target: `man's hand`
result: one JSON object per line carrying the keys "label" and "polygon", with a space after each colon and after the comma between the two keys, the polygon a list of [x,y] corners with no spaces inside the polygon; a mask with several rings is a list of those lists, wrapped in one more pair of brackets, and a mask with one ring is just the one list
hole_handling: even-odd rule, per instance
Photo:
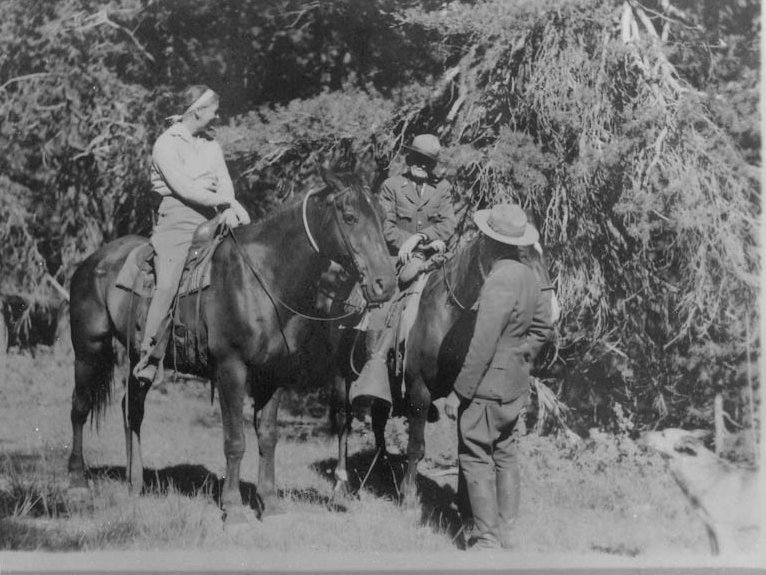
{"label": "man's hand", "polygon": [[440,239],[436,239],[431,242],[425,245],[423,249],[426,251],[433,251],[442,254],[446,251],[446,243]]}
{"label": "man's hand", "polygon": [[251,221],[248,213],[239,201],[233,200],[231,205],[231,209],[233,209],[237,219],[241,225],[245,225],[250,223]]}
{"label": "man's hand", "polygon": [[455,420],[457,418],[458,410],[461,402],[459,396],[453,391],[446,397],[444,405],[444,409],[445,413],[449,419]]}
{"label": "man's hand", "polygon": [[411,259],[413,250],[423,241],[423,235],[418,233],[412,235],[406,240],[403,243],[398,253],[398,259],[401,264],[406,264]]}
{"label": "man's hand", "polygon": [[235,210],[233,208],[229,207],[222,212],[222,216],[223,222],[230,228],[234,228],[239,225],[239,221],[236,214]]}

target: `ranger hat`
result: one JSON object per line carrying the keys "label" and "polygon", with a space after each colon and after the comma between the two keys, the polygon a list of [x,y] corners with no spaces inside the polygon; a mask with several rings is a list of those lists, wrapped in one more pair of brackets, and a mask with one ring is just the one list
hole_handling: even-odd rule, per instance
{"label": "ranger hat", "polygon": [[424,156],[434,161],[438,161],[439,152],[441,148],[438,138],[436,136],[429,134],[421,134],[414,138],[411,145],[404,145],[403,147],[407,150]]}
{"label": "ranger hat", "polygon": [[506,203],[496,205],[490,209],[479,210],[474,213],[474,220],[481,231],[489,237],[501,243],[524,246],[536,243],[539,238],[539,233],[528,221],[526,213],[519,205]]}

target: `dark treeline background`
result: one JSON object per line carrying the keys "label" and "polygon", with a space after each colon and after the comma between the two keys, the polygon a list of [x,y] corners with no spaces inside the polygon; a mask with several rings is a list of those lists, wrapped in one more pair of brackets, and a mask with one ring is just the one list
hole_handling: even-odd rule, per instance
{"label": "dark treeline background", "polygon": [[471,211],[504,199],[519,201],[537,215],[563,311],[556,347],[546,354],[539,403],[561,408],[571,426],[599,425],[619,432],[660,424],[711,427],[715,394],[722,394],[730,431],[757,428],[759,333],[760,118],[758,114],[760,9],[758,0],[600,0],[488,1],[332,0],[61,0],[0,0],[0,259],[2,292],[44,298],[47,275],[66,287],[74,267],[97,246],[122,234],[150,232],[153,206],[147,174],[151,145],[177,107],[176,93],[189,84],[206,83],[223,95],[223,125],[217,130],[241,199],[256,218],[315,185],[317,162],[357,168],[375,182],[399,168],[399,146],[421,131],[437,133],[445,146],[443,171],[454,184],[461,234],[471,231]]}

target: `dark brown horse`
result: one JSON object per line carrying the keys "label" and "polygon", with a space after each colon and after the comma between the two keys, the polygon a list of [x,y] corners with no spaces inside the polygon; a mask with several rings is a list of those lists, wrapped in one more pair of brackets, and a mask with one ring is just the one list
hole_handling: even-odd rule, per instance
{"label": "dark brown horse", "polygon": [[[400,491],[405,501],[415,501],[417,465],[425,453],[425,426],[429,414],[434,412],[433,401],[448,396],[465,359],[475,323],[476,313],[472,309],[478,298],[484,279],[494,263],[493,251],[485,249],[486,243],[483,235],[477,234],[459,247],[443,267],[431,272],[422,291],[415,320],[405,342],[404,393],[402,408],[408,419],[408,431],[407,466]],[[346,455],[345,440],[350,422],[349,410],[347,406],[338,410],[337,424],[345,423],[346,427],[340,427],[339,456],[336,471],[336,490],[347,492]],[[551,286],[545,258],[533,247],[519,247],[520,259],[534,270],[544,288]],[[375,401],[371,408],[372,425],[377,449],[385,456],[384,432],[389,413],[389,405]],[[349,350],[353,340],[350,333],[346,333],[338,349],[338,370],[347,377],[354,377],[347,367],[352,353],[359,360],[359,354]],[[392,395],[396,404],[397,396],[401,396],[401,378],[392,378]],[[347,392],[348,386],[336,381],[333,386],[337,397]],[[545,290],[551,296],[553,310],[558,308],[554,292]]]}
{"label": "dark brown horse", "polygon": [[[201,320],[207,328],[207,367],[195,371],[217,386],[222,415],[226,474],[220,501],[228,521],[243,522],[248,516],[239,493],[240,463],[244,454],[243,406],[246,392],[251,391],[258,409],[264,406],[275,392],[290,376],[291,360],[306,336],[317,299],[318,285],[331,260],[339,263],[361,283],[365,298],[372,303],[388,299],[394,291],[395,274],[386,249],[379,217],[366,187],[355,177],[324,173],[326,188],[262,221],[232,230],[218,247],[212,259],[211,283],[201,296]],[[130,334],[130,310],[148,303],[115,286],[116,278],[130,250],[148,240],[138,236],[127,236],[103,246],[78,267],[71,282],[71,328],[75,359],[75,383],[71,414],[73,438],[69,469],[73,486],[84,486],[83,427],[92,410],[96,419],[108,402],[113,364],[112,337],[128,344],[131,367],[138,357],[134,339]],[[130,376],[123,402],[127,451],[127,475],[133,489],[142,489],[143,469],[140,450],[140,434],[146,391]],[[273,493],[273,484],[259,487],[259,493]]]}

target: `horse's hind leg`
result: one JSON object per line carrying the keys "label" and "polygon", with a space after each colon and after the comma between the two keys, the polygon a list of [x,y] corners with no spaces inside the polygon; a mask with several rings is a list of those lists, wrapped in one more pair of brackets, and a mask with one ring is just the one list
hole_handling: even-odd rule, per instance
{"label": "horse's hind leg", "polygon": [[141,427],[145,411],[145,398],[150,386],[142,386],[132,375],[133,362],[130,361],[131,374],[128,378],[126,392],[122,400],[122,408],[126,445],[126,474],[129,484],[129,488],[132,493],[140,494],[144,488],[143,473],[143,464],[141,450]]}
{"label": "horse's hind leg", "polygon": [[89,360],[78,358],[75,361],[75,385],[72,395],[72,404],[70,414],[73,433],[72,440],[72,448],[68,462],[70,489],[76,489],[86,488],[85,473],[86,468],[83,455],[83,434],[84,426],[94,406],[98,412],[105,404],[109,396],[111,381],[112,365],[111,360]]}

